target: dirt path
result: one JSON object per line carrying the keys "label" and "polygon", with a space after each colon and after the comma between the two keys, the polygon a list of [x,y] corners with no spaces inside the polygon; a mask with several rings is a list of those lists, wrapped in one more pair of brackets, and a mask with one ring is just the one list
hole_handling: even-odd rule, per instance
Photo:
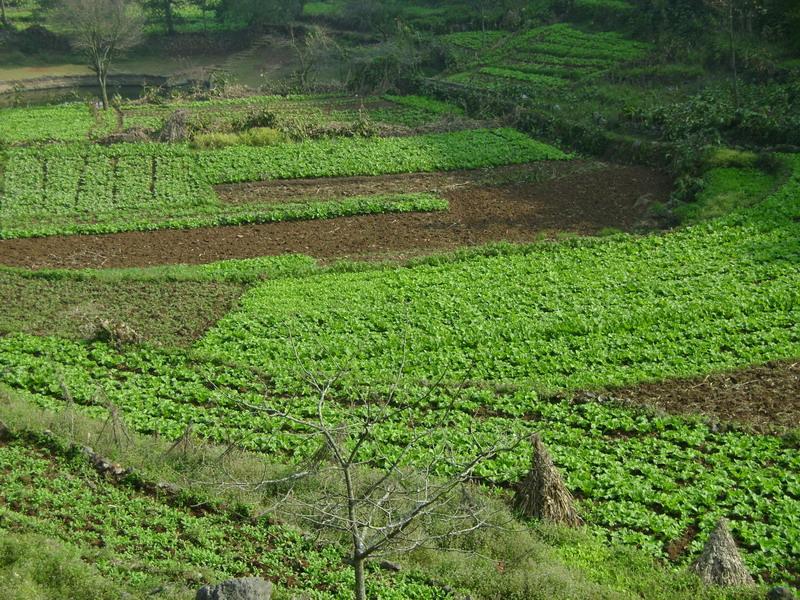
{"label": "dirt path", "polygon": [[136,267],[166,264],[201,264],[227,259],[301,253],[324,259],[388,256],[400,259],[411,255],[499,241],[530,242],[544,232],[566,231],[582,234],[596,233],[605,228],[631,229],[641,221],[650,202],[667,200],[672,186],[668,175],[643,167],[614,166],[592,169],[583,164],[556,163],[545,168],[565,169],[566,175],[535,171],[536,165],[461,174],[418,175],[317,181],[269,182],[219,190],[225,200],[264,201],[312,196],[333,197],[349,194],[439,189],[452,208],[444,213],[390,214],[247,226],[83,236],[65,236],[0,241],[0,264],[33,268]]}

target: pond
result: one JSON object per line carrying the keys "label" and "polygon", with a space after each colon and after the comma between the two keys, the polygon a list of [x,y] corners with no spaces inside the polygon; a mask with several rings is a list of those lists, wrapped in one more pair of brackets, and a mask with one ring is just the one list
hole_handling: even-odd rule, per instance
{"label": "pond", "polygon": [[[86,101],[100,98],[99,87],[83,87],[73,86],[53,89],[11,91],[0,95],[0,107],[33,106],[66,103],[64,102]],[[144,89],[140,86],[115,86],[109,85],[109,97],[119,94],[123,99],[135,99],[140,97]]]}

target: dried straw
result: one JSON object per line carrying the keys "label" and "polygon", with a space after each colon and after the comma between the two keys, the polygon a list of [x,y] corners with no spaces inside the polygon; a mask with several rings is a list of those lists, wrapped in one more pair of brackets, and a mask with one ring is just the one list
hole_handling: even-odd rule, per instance
{"label": "dried straw", "polygon": [[750,586],[755,584],[741,556],[729,529],[727,520],[721,519],[707,541],[701,554],[692,565],[691,569],[707,584],[722,586]]}
{"label": "dried straw", "polygon": [[583,523],[574,506],[574,501],[539,434],[534,434],[531,439],[533,450],[531,469],[526,477],[518,486],[514,501],[515,506],[521,513],[527,517],[537,518],[543,521],[574,527],[578,527]]}

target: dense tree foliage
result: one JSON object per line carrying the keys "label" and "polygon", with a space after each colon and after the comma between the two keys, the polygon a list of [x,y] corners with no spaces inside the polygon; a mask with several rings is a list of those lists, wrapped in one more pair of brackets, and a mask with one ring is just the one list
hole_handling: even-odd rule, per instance
{"label": "dense tree foliage", "polygon": [[301,14],[304,2],[303,0],[222,0],[217,10],[218,14],[223,17],[234,17],[251,25],[284,25],[295,19]]}
{"label": "dense tree foliage", "polygon": [[[709,38],[728,36],[727,30],[721,32],[713,0],[628,0],[618,3],[588,2],[579,0],[451,0],[446,3],[431,0],[412,3],[399,0],[344,0],[325,18],[346,29],[375,33],[387,40],[396,33],[401,25],[411,25],[420,29],[436,29],[437,34],[460,30],[521,29],[565,19],[586,21],[610,30],[624,28],[637,37],[663,44],[669,49],[709,48]],[[195,7],[204,13],[214,12],[221,23],[244,23],[250,26],[286,26],[302,18],[306,0],[137,0],[145,10],[150,22],[159,24],[165,33],[174,34],[181,22],[183,9]],[[800,4],[795,0],[720,0],[732,9],[735,33],[770,42],[787,41],[794,50],[800,50]],[[46,15],[64,4],[64,0],[0,0],[0,26],[17,25],[9,11],[22,3],[33,9],[34,21],[39,24],[46,23]],[[626,4],[630,5],[630,10],[622,10]]]}

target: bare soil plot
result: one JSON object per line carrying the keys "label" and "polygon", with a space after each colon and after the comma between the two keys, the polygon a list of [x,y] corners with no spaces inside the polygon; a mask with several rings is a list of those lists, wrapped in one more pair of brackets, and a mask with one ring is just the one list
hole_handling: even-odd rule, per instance
{"label": "bare soil plot", "polygon": [[285,202],[313,198],[318,200],[337,199],[345,197],[405,193],[435,193],[455,195],[459,188],[497,188],[514,184],[533,184],[574,174],[591,172],[609,168],[606,164],[590,161],[544,161],[533,163],[492,168],[443,172],[369,176],[277,180],[214,186],[221,201],[232,204],[259,202]]}
{"label": "bare soil plot", "polygon": [[800,428],[800,359],[792,361],[775,362],[730,372],[710,375],[702,377],[644,384],[610,391],[611,396],[635,403],[652,406],[676,414],[701,414],[720,421],[744,424],[762,432],[773,432]]}
{"label": "bare soil plot", "polygon": [[136,281],[104,281],[91,278],[29,278],[14,273],[0,272],[0,333],[24,332],[34,335],[65,337],[71,339],[93,339],[105,336],[100,324],[103,319],[126,324],[143,340],[151,344],[170,346],[187,346],[200,337],[222,317],[233,308],[246,288],[240,284],[224,282],[168,281],[158,280]]}
{"label": "bare soil plot", "polygon": [[668,175],[645,167],[613,166],[591,167],[586,163],[563,162],[542,167],[536,165],[463,174],[415,175],[335,180],[277,181],[220,190],[227,202],[241,197],[247,201],[312,197],[333,197],[357,193],[384,193],[393,188],[411,192],[422,188],[437,189],[450,203],[450,211],[439,213],[388,214],[246,226],[82,236],[64,236],[0,241],[0,264],[32,268],[135,267],[168,264],[202,264],[220,260],[297,253],[307,254],[320,259],[402,258],[426,253],[500,241],[527,243],[546,233],[561,232],[592,234],[610,227],[628,231],[641,223],[651,202],[667,200],[672,182]]}

